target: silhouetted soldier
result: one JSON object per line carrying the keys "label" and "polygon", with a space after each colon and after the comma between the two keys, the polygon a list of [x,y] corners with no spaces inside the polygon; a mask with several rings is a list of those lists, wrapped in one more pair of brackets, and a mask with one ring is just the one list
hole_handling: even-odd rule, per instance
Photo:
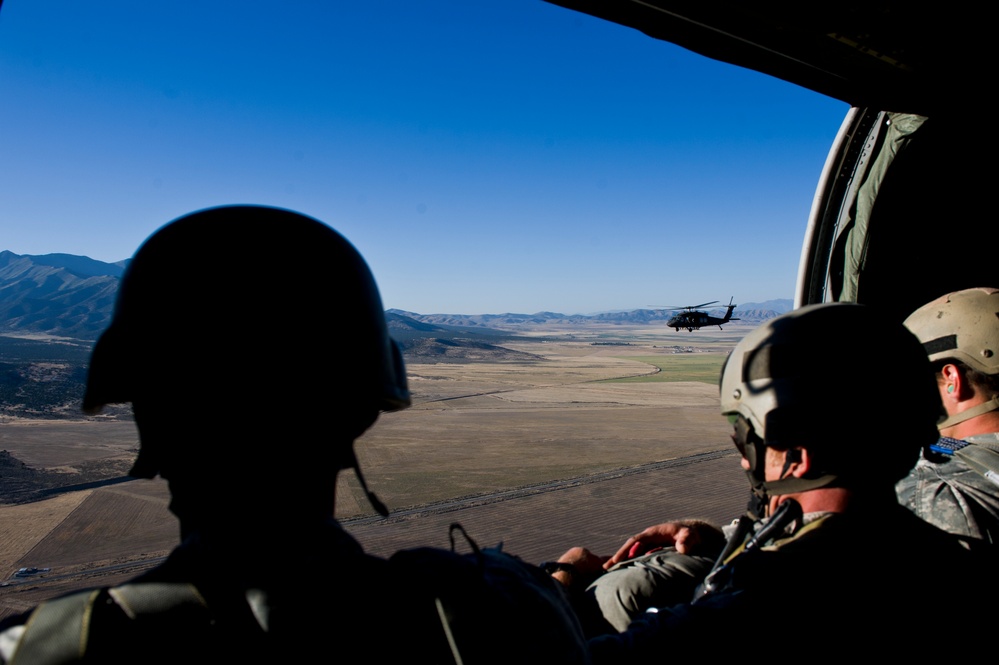
{"label": "silhouetted soldier", "polygon": [[17,624],[4,631],[4,653],[15,662],[142,662],[225,657],[227,661],[297,662],[351,652],[369,662],[404,662],[423,649],[407,618],[407,603],[387,562],[370,556],[333,519],[337,472],[357,466],[352,443],[384,412],[405,408],[411,403],[400,351],[388,335],[380,296],[368,267],[353,246],[325,224],[295,213],[269,207],[219,207],[191,214],[161,228],[140,247],[123,276],[112,322],[94,348],[84,403],[85,412],[98,412],[104,404],[131,402],[142,447],[131,473],[141,479],[160,475],[169,482],[171,511],[179,518],[182,542],[163,564],[129,584],[72,595],[45,603],[28,618],[27,630]]}

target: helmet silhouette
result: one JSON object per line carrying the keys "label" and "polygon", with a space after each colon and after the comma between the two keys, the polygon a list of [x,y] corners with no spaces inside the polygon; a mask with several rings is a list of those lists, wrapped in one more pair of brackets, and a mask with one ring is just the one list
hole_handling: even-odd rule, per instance
{"label": "helmet silhouette", "polygon": [[[254,419],[264,408],[291,417],[320,414],[331,422],[366,421],[356,426],[358,435],[380,412],[408,407],[410,399],[400,350],[388,334],[380,296],[370,270],[358,251],[336,231],[316,220],[291,211],[261,206],[231,206],[201,210],[173,221],[155,232],[138,250],[122,277],[112,321],[94,348],[83,407],[92,414],[108,403],[137,402],[183,408],[185,404],[209,405],[233,419]],[[144,442],[133,475],[150,478],[160,470]]]}

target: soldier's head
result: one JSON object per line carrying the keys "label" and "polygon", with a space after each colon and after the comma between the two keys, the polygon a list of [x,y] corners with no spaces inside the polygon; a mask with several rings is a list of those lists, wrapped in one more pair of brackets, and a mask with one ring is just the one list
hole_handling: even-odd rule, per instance
{"label": "soldier's head", "polygon": [[284,210],[253,205],[204,209],[171,222],[154,233],[137,251],[122,277],[112,322],[94,348],[83,407],[90,414],[111,403],[131,402],[139,431],[141,449],[131,475],[150,478],[158,474],[170,481],[176,504],[178,487],[194,502],[230,491],[236,501],[266,501],[303,495],[330,496],[337,470],[355,465],[352,442],[384,411],[408,407],[409,397],[400,350],[389,337],[378,289],[366,263],[353,246],[333,229],[311,218]]}
{"label": "soldier's head", "polygon": [[905,325],[922,343],[937,379],[943,401],[949,415],[939,426],[943,431],[979,416],[999,410],[999,288],[971,288],[942,296],[919,308],[906,319]]}
{"label": "soldier's head", "polygon": [[799,493],[824,487],[889,488],[912,468],[921,447],[937,440],[935,424],[941,409],[938,393],[928,369],[928,361],[915,337],[900,324],[889,320],[872,308],[852,303],[831,303],[803,307],[766,322],[741,340],[725,362],[720,381],[721,409],[735,427],[734,439],[742,454],[756,494],[765,506],[771,496]]}

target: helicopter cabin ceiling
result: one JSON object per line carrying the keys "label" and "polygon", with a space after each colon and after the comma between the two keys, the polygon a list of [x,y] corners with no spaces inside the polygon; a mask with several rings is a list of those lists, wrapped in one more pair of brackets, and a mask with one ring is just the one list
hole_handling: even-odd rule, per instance
{"label": "helicopter cabin ceiling", "polygon": [[849,1],[833,3],[755,3],[701,0],[545,0],[555,4],[627,26],[711,58],[769,74],[855,106],[926,115],[955,99],[979,95],[982,82],[976,75],[984,69],[985,43],[983,21],[966,15],[959,19],[936,7],[919,9],[914,3]]}

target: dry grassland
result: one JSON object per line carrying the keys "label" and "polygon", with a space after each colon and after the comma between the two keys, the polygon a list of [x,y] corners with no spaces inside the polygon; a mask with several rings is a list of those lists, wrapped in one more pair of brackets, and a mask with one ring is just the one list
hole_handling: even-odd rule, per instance
{"label": "dry grassland", "polygon": [[[337,486],[337,516],[371,553],[386,555],[398,548],[426,544],[447,546],[447,524],[459,520],[482,545],[504,542],[506,549],[534,561],[555,556],[570,545],[583,544],[605,552],[648,524],[680,517],[701,516],[720,521],[733,517],[745,506],[746,484],[728,437],[730,429],[717,412],[717,385],[700,382],[613,383],[606,380],[656,372],[655,366],[632,359],[670,353],[669,345],[695,345],[704,352],[724,353],[750,328],[733,326],[720,331],[677,334],[646,326],[631,331],[613,325],[611,330],[540,331],[561,336],[558,341],[525,341],[507,346],[546,358],[534,363],[408,364],[414,407],[384,416],[357,443],[358,456],[369,485],[395,513],[389,520],[375,519],[352,472],[341,473]],[[177,541],[177,524],[166,508],[168,495],[161,481],[136,481],[71,493],[26,505],[0,505],[0,580],[9,580],[19,566],[51,567],[31,583],[0,588],[0,617],[74,585],[109,583],[134,574],[134,568],[110,569],[103,579],[69,577],[65,582],[54,581],[59,575],[133,562],[151,566]],[[0,425],[0,446],[31,466],[67,470],[83,460],[132,458],[137,443],[132,423],[6,423]],[[280,467],[309,462],[305,453],[282,441],[273,454],[289,456]],[[593,346],[592,341],[626,340],[630,346]]]}

